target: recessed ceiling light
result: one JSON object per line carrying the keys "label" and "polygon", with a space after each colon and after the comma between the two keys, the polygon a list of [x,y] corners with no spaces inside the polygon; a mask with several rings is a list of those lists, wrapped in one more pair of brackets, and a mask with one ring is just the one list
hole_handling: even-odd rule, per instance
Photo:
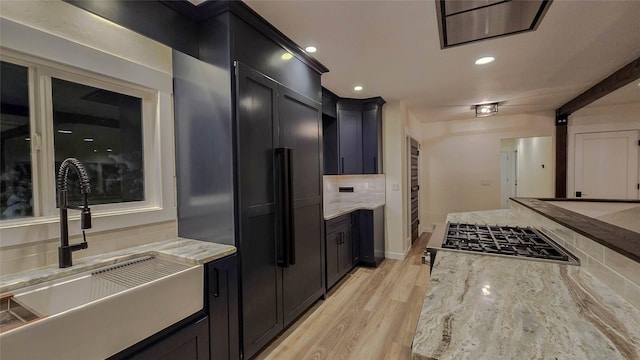
{"label": "recessed ceiling light", "polygon": [[284,60],[288,60],[292,59],[293,55],[287,52],[283,54],[282,54],[281,58]]}
{"label": "recessed ceiling light", "polygon": [[482,57],[475,61],[476,66],[477,65],[481,65],[490,63],[494,61],[496,59],[493,57]]}
{"label": "recessed ceiling light", "polygon": [[29,141],[32,139],[30,137],[26,137],[25,140],[25,141]]}
{"label": "recessed ceiling light", "polygon": [[112,149],[111,148],[107,148],[106,151],[108,152],[112,152]]}
{"label": "recessed ceiling light", "polygon": [[317,50],[317,48],[313,46],[309,46],[304,49],[309,53],[315,53]]}
{"label": "recessed ceiling light", "polygon": [[65,130],[61,129],[56,131],[61,134],[71,134],[74,132],[70,130]]}
{"label": "recessed ceiling light", "polygon": [[83,141],[88,142],[92,142],[95,140],[92,138],[84,138]]}
{"label": "recessed ceiling light", "polygon": [[363,90],[363,87],[359,85],[357,86],[355,86],[354,89],[355,91],[359,91]]}

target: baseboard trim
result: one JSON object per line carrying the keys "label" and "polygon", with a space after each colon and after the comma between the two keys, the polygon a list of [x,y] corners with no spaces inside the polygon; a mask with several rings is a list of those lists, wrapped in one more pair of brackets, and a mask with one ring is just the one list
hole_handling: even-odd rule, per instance
{"label": "baseboard trim", "polygon": [[387,252],[385,252],[385,258],[389,259],[398,260],[404,260],[407,256],[410,249],[407,249],[405,253]]}

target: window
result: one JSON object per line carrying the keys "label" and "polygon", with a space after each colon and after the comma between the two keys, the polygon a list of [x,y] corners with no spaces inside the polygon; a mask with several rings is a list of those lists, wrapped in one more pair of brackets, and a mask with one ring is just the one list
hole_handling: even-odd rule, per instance
{"label": "window", "polygon": [[[57,239],[59,235],[56,182],[56,173],[62,159],[68,156],[77,157],[87,168],[92,186],[89,201],[93,217],[93,232],[101,232],[176,220],[175,167],[172,96],[173,83],[170,48],[138,35],[128,30],[99,21],[87,13],[75,14],[100,31],[108,41],[87,46],[83,34],[78,34],[75,27],[63,32],[42,30],[1,17],[2,43],[0,47],[0,101],[2,106],[0,114],[0,248]],[[69,211],[69,231],[71,236],[80,235],[79,212]],[[71,188],[68,195],[71,201],[78,194]],[[70,184],[75,181],[75,172],[70,170]],[[46,17],[46,11],[38,7],[38,13]],[[72,130],[71,134],[58,133],[58,130]]]}
{"label": "window", "polygon": [[[92,204],[103,204],[144,200],[144,177],[142,135],[142,99],[119,93],[56,78],[51,78],[55,161],[56,174],[64,158],[75,157],[85,166],[90,180]],[[78,184],[74,176],[69,182],[68,198],[71,206],[80,205],[81,197]]]}
{"label": "window", "polygon": [[[1,160],[0,178],[1,182],[1,209],[0,220],[20,219],[54,214],[58,203],[57,194],[57,172],[63,160],[70,157],[77,158],[86,168],[91,185],[90,204],[94,209],[96,205],[109,205],[105,209],[118,208],[113,204],[145,202],[145,173],[144,128],[145,110],[153,109],[154,92],[118,82],[114,83],[97,75],[88,75],[80,71],[76,73],[34,59],[22,60],[4,56],[1,62]],[[70,207],[80,206],[82,201],[78,178],[74,171],[70,171],[68,183],[69,189],[68,195]]]}
{"label": "window", "polygon": [[31,143],[31,133],[29,101],[29,68],[6,62],[1,62],[0,73],[0,101],[1,105],[0,122],[1,135],[0,144],[0,219],[27,217],[33,216],[32,164],[30,147]]}

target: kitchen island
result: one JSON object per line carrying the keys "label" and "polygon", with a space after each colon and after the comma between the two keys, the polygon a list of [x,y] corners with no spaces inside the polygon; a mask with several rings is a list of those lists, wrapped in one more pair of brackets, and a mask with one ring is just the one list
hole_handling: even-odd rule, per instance
{"label": "kitchen island", "polygon": [[[640,312],[610,288],[581,267],[544,262],[439,250],[434,260],[430,287],[427,291],[414,337],[412,348],[412,359],[529,359],[534,358],[555,359],[640,359]],[[518,225],[527,225],[528,220],[509,210],[450,214],[446,221]]]}

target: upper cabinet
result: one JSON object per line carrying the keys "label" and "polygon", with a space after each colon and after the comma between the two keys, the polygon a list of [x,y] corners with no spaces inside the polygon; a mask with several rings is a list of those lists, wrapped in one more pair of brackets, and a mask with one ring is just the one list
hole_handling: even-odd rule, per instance
{"label": "upper cabinet", "polygon": [[366,99],[350,99],[338,98],[335,102],[335,117],[331,116],[334,102],[330,102],[332,94],[323,88],[323,123],[324,169],[325,175],[376,174],[383,173],[382,158],[382,107],[386,102],[380,97]]}

